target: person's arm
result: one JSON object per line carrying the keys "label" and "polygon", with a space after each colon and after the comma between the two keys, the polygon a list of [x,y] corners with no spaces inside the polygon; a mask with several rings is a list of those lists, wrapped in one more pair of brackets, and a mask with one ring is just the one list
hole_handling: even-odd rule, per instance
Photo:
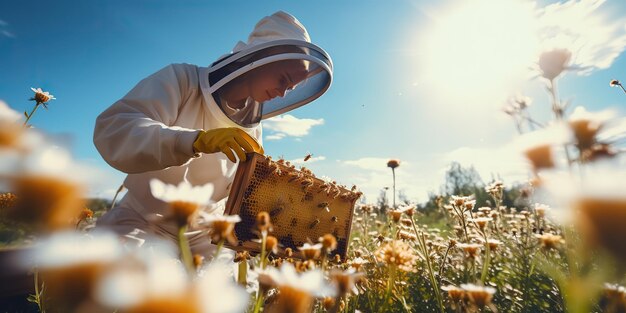
{"label": "person's arm", "polygon": [[181,105],[188,88],[189,80],[184,70],[184,65],[169,65],[141,81],[126,95],[98,116],[94,132],[94,144],[107,163],[119,170],[128,173],[138,173],[162,169],[172,166],[182,165],[194,157],[193,144],[200,131],[171,125],[175,122]]}

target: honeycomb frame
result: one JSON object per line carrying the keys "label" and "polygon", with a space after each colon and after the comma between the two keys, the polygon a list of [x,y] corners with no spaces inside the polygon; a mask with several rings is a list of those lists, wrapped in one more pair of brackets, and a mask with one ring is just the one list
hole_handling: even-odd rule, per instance
{"label": "honeycomb frame", "polygon": [[315,177],[313,173],[305,168],[298,169],[283,160],[274,161],[269,157],[255,153],[248,153],[246,162],[239,163],[226,205],[225,214],[241,216],[241,221],[235,225],[235,234],[238,239],[238,245],[229,247],[235,250],[244,250],[254,253],[260,253],[259,233],[256,229],[256,216],[261,210],[269,213],[274,228],[270,234],[276,237],[279,243],[278,256],[285,256],[285,248],[290,248],[295,252],[294,257],[301,257],[297,248],[308,242],[317,242],[318,238],[328,233],[333,234],[337,239],[337,249],[330,253],[339,254],[344,261],[347,255],[355,204],[361,194],[355,187],[350,190],[333,182],[327,182]]}

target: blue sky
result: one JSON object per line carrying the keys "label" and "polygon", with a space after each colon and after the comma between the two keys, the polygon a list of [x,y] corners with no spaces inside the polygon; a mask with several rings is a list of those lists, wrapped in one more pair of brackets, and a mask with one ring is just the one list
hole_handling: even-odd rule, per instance
{"label": "blue sky", "polygon": [[[307,27],[313,42],[324,48],[332,57],[335,67],[333,84],[326,94],[314,102],[290,113],[299,120],[295,125],[275,120],[266,124],[265,150],[270,155],[295,160],[311,152],[319,160],[305,164],[319,175],[325,175],[347,185],[356,184],[364,190],[370,201],[374,201],[380,189],[391,184],[391,174],[386,167],[386,159],[397,158],[403,162],[398,171],[398,187],[412,199],[423,200],[427,192],[441,185],[445,166],[453,160],[476,165],[482,174],[515,175],[491,151],[497,151],[515,136],[515,127],[499,109],[505,102],[505,96],[520,91],[534,99],[532,111],[539,120],[548,121],[548,98],[540,79],[529,79],[530,75],[506,85],[498,85],[516,75],[494,71],[492,77],[478,77],[472,70],[490,69],[486,63],[492,58],[495,69],[504,69],[494,61],[507,57],[506,48],[516,42],[490,46],[497,37],[498,20],[477,30],[480,38],[465,42],[467,28],[461,23],[476,24],[471,20],[448,23],[449,16],[473,16],[458,10],[466,1],[327,1],[5,1],[0,4],[0,99],[18,111],[31,110],[30,87],[40,87],[56,96],[48,111],[38,111],[31,123],[67,143],[76,159],[103,171],[92,191],[93,195],[109,196],[125,176],[109,167],[101,158],[92,143],[93,127],[96,116],[128,91],[141,79],[168,64],[184,62],[204,66],[230,50],[239,39],[245,41],[256,21],[280,9],[293,14]],[[626,72],[626,59],[623,55],[626,5],[620,1],[607,1],[594,11],[588,28],[618,24],[611,33],[587,45],[610,46],[613,58],[600,53],[576,61],[600,65],[585,76],[569,73],[559,81],[561,97],[595,110],[613,106],[624,113],[626,97],[607,83]],[[506,21],[519,16],[508,7],[493,7],[487,17],[499,16]],[[575,11],[578,1],[569,1],[547,11]],[[535,11],[558,1],[527,2],[535,5]],[[440,47],[452,55],[445,55],[432,47]],[[451,25],[457,30],[449,32],[443,25]],[[471,53],[478,53],[478,57],[463,59]],[[525,72],[530,64],[517,66]],[[596,16],[602,23],[593,23]],[[584,26],[586,19],[576,23]]]}

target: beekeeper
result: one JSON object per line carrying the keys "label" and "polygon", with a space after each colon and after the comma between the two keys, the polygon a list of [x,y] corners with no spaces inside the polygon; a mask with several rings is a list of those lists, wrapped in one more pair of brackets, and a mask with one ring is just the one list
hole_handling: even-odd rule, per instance
{"label": "beekeeper", "polygon": [[[149,181],[155,178],[168,184],[177,185],[184,180],[195,186],[211,183],[214,187],[212,201],[217,202],[227,197],[233,181],[238,161],[245,161],[247,151],[263,153],[261,120],[287,112],[306,104],[321,96],[330,86],[332,78],[332,61],[326,52],[312,43],[305,27],[293,15],[281,11],[259,20],[246,43],[238,42],[232,51],[207,67],[184,64],[169,65],[139,82],[131,91],[97,117],[94,135],[94,144],[106,162],[115,168],[128,174],[123,184],[129,190],[118,205],[98,219],[96,227],[106,227],[120,234],[141,240],[145,236],[156,234],[176,239],[176,225],[166,220],[154,218],[158,214],[167,216],[168,204],[151,195]],[[189,235],[192,248],[206,244],[207,239],[198,235]]]}

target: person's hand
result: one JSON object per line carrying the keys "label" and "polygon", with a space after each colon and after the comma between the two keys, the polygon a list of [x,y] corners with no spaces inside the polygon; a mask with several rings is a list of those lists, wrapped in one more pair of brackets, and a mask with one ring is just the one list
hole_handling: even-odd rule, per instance
{"label": "person's hand", "polygon": [[236,162],[235,153],[241,161],[246,161],[246,153],[256,152],[264,155],[264,151],[260,144],[251,136],[241,129],[234,127],[230,127],[228,128],[219,128],[200,132],[193,145],[194,152],[212,153],[221,152],[225,154],[232,162]]}

